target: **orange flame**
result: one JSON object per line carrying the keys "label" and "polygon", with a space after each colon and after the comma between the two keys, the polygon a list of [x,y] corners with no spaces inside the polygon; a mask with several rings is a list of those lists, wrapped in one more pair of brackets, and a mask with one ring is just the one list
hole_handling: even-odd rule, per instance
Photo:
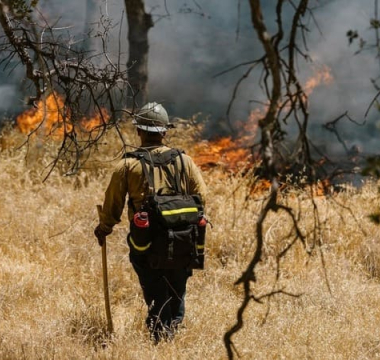
{"label": "orange flame", "polygon": [[253,185],[250,190],[250,195],[259,194],[261,194],[270,190],[271,186],[271,182],[265,179],[258,179]]}
{"label": "orange flame", "polygon": [[334,80],[332,75],[331,74],[331,70],[328,66],[324,65],[319,69],[317,70],[316,75],[312,77],[307,80],[304,86],[304,90],[306,94],[306,95],[310,95],[316,87],[322,84],[331,84]]}
{"label": "orange flame", "polygon": [[[249,113],[247,121],[236,123],[236,128],[240,129],[236,140],[230,137],[218,138],[217,140],[204,142],[195,146],[195,162],[204,169],[214,165],[222,164],[225,169],[235,171],[240,169],[242,165],[253,164],[253,159],[252,152],[247,147],[253,144],[258,132],[260,119],[264,118],[267,106],[260,108],[256,108]],[[322,84],[329,84],[333,82],[333,78],[330,67],[323,66],[316,70],[314,75],[307,80],[304,86],[304,91],[307,97],[311,94],[316,87]]]}
{"label": "orange flame", "polygon": [[[54,92],[47,96],[45,100],[40,100],[35,107],[27,110],[21,114],[15,119],[19,130],[25,134],[29,134],[33,132],[40,135],[47,135],[57,140],[63,138],[65,134],[67,134],[73,131],[74,127],[73,123],[70,121],[71,115],[70,109],[66,108],[63,98],[58,94]],[[86,132],[90,131],[96,127],[103,124],[109,120],[109,115],[106,109],[101,109],[101,111],[97,113],[91,118],[82,118],[79,125],[81,132]]]}
{"label": "orange flame", "polygon": [[213,165],[219,165],[228,170],[236,171],[245,166],[250,162],[252,157],[250,149],[242,147],[234,142],[231,137],[225,137],[212,141],[204,141],[196,145],[194,150],[196,151],[195,161],[201,168],[206,169]]}
{"label": "orange flame", "polygon": [[330,193],[332,185],[329,179],[323,179],[315,184],[311,184],[310,186],[312,194],[315,197],[325,196],[325,195]]}
{"label": "orange flame", "polygon": [[69,118],[71,114],[64,114],[65,108],[63,99],[55,93],[51,93],[44,101],[40,100],[35,108],[28,109],[17,117],[16,120],[18,127],[22,133],[28,134],[34,131],[44,135],[51,135],[55,138],[56,137],[61,138],[65,132],[70,132],[72,129],[72,125],[68,121],[64,121],[64,119]]}
{"label": "orange flame", "polygon": [[109,121],[110,116],[107,110],[108,109],[102,108],[101,110],[96,113],[93,117],[89,118],[82,118],[81,123],[80,121],[80,126],[83,132],[84,131],[89,132],[96,128],[96,127],[100,126]]}

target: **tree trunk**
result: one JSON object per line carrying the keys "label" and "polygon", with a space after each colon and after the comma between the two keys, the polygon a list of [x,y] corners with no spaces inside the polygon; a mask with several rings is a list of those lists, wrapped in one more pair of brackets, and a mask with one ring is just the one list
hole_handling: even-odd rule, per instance
{"label": "tree trunk", "polygon": [[128,65],[129,82],[132,88],[134,99],[134,103],[141,107],[147,101],[148,95],[148,53],[149,49],[148,36],[148,32],[151,27],[153,27],[153,22],[150,14],[145,13],[143,0],[125,0],[126,14],[127,12],[128,28],[129,56],[127,67]]}
{"label": "tree trunk", "polygon": [[267,70],[272,79],[272,83],[268,109],[264,118],[260,120],[259,125],[261,129],[262,139],[261,139],[263,163],[264,163],[264,171],[271,181],[273,181],[276,173],[275,168],[275,164],[273,142],[273,136],[276,126],[276,120],[279,104],[281,97],[281,78],[280,71],[281,67],[279,59],[279,55],[277,49],[268,32],[264,22],[260,0],[250,0],[251,15],[252,23],[255,29],[259,39],[263,46],[267,57]]}

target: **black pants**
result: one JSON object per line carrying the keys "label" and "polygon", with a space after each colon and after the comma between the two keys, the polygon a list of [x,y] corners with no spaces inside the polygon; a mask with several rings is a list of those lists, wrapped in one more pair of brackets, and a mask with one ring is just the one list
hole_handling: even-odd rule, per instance
{"label": "black pants", "polygon": [[147,326],[153,336],[157,339],[163,334],[170,332],[178,326],[182,322],[185,312],[185,298],[187,281],[192,272],[188,269],[151,269],[147,262],[145,256],[134,255],[130,255],[131,262],[138,276],[140,284],[142,288],[145,301],[148,307],[148,315],[146,319]]}

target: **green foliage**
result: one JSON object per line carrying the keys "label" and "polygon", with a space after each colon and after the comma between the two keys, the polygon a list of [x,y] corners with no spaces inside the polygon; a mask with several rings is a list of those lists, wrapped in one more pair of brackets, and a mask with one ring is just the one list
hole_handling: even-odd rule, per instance
{"label": "green foliage", "polygon": [[379,223],[380,225],[380,213],[374,213],[369,215],[369,219],[374,223],[378,225]]}
{"label": "green foliage", "polygon": [[346,36],[348,37],[349,43],[350,45],[354,40],[354,39],[358,38],[358,32],[355,30],[349,30],[348,32],[347,30]]}
{"label": "green foliage", "polygon": [[[367,176],[372,176],[377,178],[378,180],[380,177],[380,156],[371,156],[373,157],[368,157],[366,160],[367,164],[366,165],[362,171],[362,175]],[[376,211],[368,216],[371,221],[376,224],[380,224],[380,211]],[[378,192],[380,193],[380,188],[378,188]]]}
{"label": "green foliage", "polygon": [[350,45],[355,41],[355,42],[358,41],[359,43],[359,48],[358,52],[360,52],[364,47],[367,43],[363,38],[359,36],[359,34],[357,30],[348,30],[346,34],[347,37]]}
{"label": "green foliage", "polygon": [[18,18],[19,19],[28,18],[29,16],[33,11],[33,10],[37,5],[39,0],[25,1],[27,0],[14,0],[9,2],[9,6],[14,16]]}
{"label": "green foliage", "polygon": [[366,165],[362,171],[362,175],[367,176],[373,176],[377,178],[380,178],[380,156],[376,155],[377,156],[372,156],[367,158],[366,161]]}
{"label": "green foliage", "polygon": [[371,28],[378,29],[380,28],[380,21],[377,19],[372,19],[371,18],[370,23]]}

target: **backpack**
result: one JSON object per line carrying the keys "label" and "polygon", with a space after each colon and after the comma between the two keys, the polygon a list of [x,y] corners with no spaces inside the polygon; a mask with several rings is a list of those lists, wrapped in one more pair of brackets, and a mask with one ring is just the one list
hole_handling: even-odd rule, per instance
{"label": "backpack", "polygon": [[[181,268],[198,269],[204,269],[204,245],[207,220],[204,216],[204,211],[201,196],[197,194],[189,194],[189,179],[185,169],[182,153],[179,149],[171,149],[162,153],[153,153],[143,150],[139,150],[126,154],[127,157],[133,157],[139,159],[144,175],[149,187],[149,194],[143,202],[141,209],[135,212],[134,218],[131,222],[129,234],[127,240],[131,252],[138,255],[142,254],[146,255],[150,266],[157,269],[177,269]],[[162,188],[156,191],[154,184],[154,167],[161,167],[164,171],[170,184],[169,192],[164,193]],[[168,164],[174,164],[174,174],[170,170]],[[181,186],[181,179],[185,185],[184,190]]]}

